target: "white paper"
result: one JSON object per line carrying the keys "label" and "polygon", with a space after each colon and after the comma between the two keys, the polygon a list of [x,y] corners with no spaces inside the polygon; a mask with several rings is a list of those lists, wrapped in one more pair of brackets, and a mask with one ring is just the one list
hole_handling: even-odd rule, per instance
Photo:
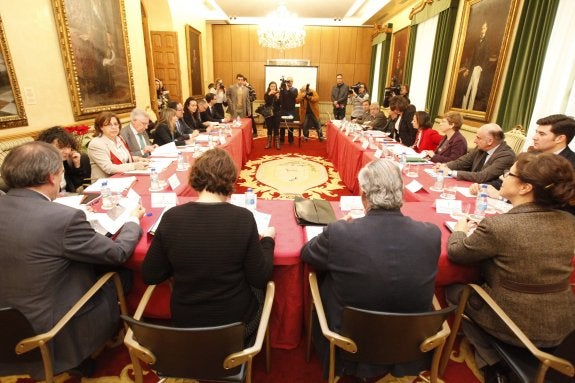
{"label": "white paper", "polygon": [[308,241],[312,239],[323,232],[325,226],[305,226],[305,230],[307,242]]}
{"label": "white paper", "polygon": [[231,194],[229,202],[232,204],[241,207],[245,207],[245,195],[243,194]]}
{"label": "white paper", "polygon": [[456,191],[460,193],[461,194],[466,197],[471,198],[475,197],[475,196],[471,194],[468,187],[456,187]]}
{"label": "white paper", "polygon": [[441,214],[450,214],[453,212],[461,212],[462,206],[462,201],[458,200],[457,200],[436,199],[435,203],[436,209],[436,213]]}
{"label": "white paper", "polygon": [[272,215],[254,210],[256,211],[252,211],[255,220],[257,225],[258,231],[261,234],[265,232],[265,231],[269,226],[269,224],[271,220]]}
{"label": "white paper", "polygon": [[365,208],[364,207],[361,200],[361,196],[341,196],[340,199],[340,209],[341,211],[362,210]]}
{"label": "white paper", "polygon": [[135,201],[137,201],[138,205],[141,201],[141,196],[135,191],[131,188],[130,188],[127,193],[126,198]]}
{"label": "white paper", "polygon": [[[430,176],[434,178],[438,177],[437,176],[437,172],[433,169],[431,168],[428,168],[424,169],[424,172]],[[444,173],[444,178],[453,178],[451,177]]]}
{"label": "white paper", "polygon": [[450,232],[454,232],[455,230],[455,225],[458,223],[454,221],[447,221],[446,220],[445,225],[450,231]]}
{"label": "white paper", "polygon": [[414,193],[422,189],[423,187],[423,185],[416,180],[412,180],[410,183],[405,186],[405,188]]}
{"label": "white paper", "polygon": [[157,208],[170,206],[177,205],[177,197],[176,193],[170,192],[162,193],[158,192],[156,193],[151,193],[151,205],[153,208]]}
{"label": "white paper", "polygon": [[507,212],[513,207],[512,204],[499,200],[491,198],[488,198],[488,207],[492,207],[495,211],[501,213],[505,213]]}
{"label": "white paper", "polygon": [[153,225],[152,225],[148,231],[150,234],[154,235],[163,216],[166,211],[175,206],[176,205],[170,205],[172,206],[167,206],[165,207],[160,215]]}
{"label": "white paper", "polygon": [[226,139],[224,135],[220,135],[219,137],[219,141],[221,145],[225,145],[226,143]]}
{"label": "white paper", "polygon": [[374,154],[374,157],[377,158],[381,158],[381,157],[383,153],[384,152],[380,149],[377,149]]}
{"label": "white paper", "polygon": [[167,181],[170,186],[172,190],[176,190],[177,187],[181,184],[177,174],[173,174],[173,175],[169,177]]}
{"label": "white paper", "polygon": [[418,154],[414,149],[403,145],[390,145],[389,148],[395,155],[399,156],[404,153],[408,156],[417,156]]}
{"label": "white paper", "polygon": [[151,154],[151,157],[177,157],[178,153],[178,149],[176,147],[175,142],[172,142],[165,144],[156,148]]}
{"label": "white paper", "polygon": [[369,140],[368,142],[367,140],[363,142],[361,146],[362,150],[366,150],[367,149],[369,145]]}
{"label": "white paper", "polygon": [[136,181],[136,177],[132,176],[128,177],[108,178],[103,178],[99,179],[95,182],[87,187],[84,191],[86,193],[101,193],[102,181],[107,181],[109,187],[112,192],[117,193],[121,193],[125,190],[131,187],[132,184]]}
{"label": "white paper", "polygon": [[82,200],[86,197],[83,195],[75,195],[71,196],[67,196],[59,197],[54,200],[54,202],[59,203],[66,206],[73,207],[79,209],[83,209],[81,205]]}
{"label": "white paper", "polygon": [[199,135],[195,137],[195,142],[198,143],[208,143],[209,137],[208,139],[209,134],[205,133],[200,133]]}

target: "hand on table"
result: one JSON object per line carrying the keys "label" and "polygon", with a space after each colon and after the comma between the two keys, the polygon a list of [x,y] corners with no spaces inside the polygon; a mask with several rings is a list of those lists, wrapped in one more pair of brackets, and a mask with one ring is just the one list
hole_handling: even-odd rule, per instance
{"label": "hand on table", "polygon": [[134,163],[135,167],[135,170],[145,170],[148,168],[149,164],[149,160],[147,159],[143,159],[140,161],[138,161]]}
{"label": "hand on table", "polygon": [[138,207],[133,210],[132,209],[131,216],[141,219],[144,215],[146,210],[145,209],[142,205],[138,205]]}

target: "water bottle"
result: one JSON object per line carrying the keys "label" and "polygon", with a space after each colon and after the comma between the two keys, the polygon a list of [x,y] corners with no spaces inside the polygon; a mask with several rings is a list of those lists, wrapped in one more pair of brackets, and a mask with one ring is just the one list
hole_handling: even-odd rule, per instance
{"label": "water bottle", "polygon": [[[401,169],[404,169],[407,163],[407,157],[405,153],[406,152],[402,152],[400,156],[400,159]],[[443,173],[442,175],[442,184],[443,182]]]}
{"label": "water bottle", "polygon": [[113,208],[113,200],[111,190],[106,180],[102,181],[101,194],[102,203],[101,208],[105,210],[109,210]]}
{"label": "water bottle", "polygon": [[256,208],[256,198],[252,188],[248,188],[246,192],[245,193],[245,207],[253,212]]}
{"label": "water bottle", "polygon": [[155,168],[151,168],[150,171],[150,189],[154,191],[155,190],[156,191],[160,189],[160,186],[158,173],[157,173]]}
{"label": "water bottle", "polygon": [[433,188],[436,191],[441,191],[443,190],[444,182],[444,172],[441,168],[437,173],[436,179]]}
{"label": "water bottle", "polygon": [[181,151],[178,152],[177,165],[177,169],[180,170],[185,170],[187,166],[183,155]]}
{"label": "water bottle", "polygon": [[478,220],[481,220],[485,215],[488,205],[488,194],[485,192],[483,192],[483,186],[480,193],[479,191],[476,201],[476,204],[474,213],[474,217]]}
{"label": "water bottle", "polygon": [[242,126],[241,125],[241,120],[239,115],[237,115],[235,123],[236,127]]}

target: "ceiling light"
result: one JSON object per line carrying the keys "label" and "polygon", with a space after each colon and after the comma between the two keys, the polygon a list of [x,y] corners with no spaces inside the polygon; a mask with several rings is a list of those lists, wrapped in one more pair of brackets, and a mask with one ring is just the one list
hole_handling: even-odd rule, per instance
{"label": "ceiling light", "polygon": [[282,50],[299,47],[304,44],[306,32],[302,23],[294,13],[289,12],[284,4],[280,4],[278,8],[267,15],[263,22],[260,25],[258,31],[258,40],[261,46]]}

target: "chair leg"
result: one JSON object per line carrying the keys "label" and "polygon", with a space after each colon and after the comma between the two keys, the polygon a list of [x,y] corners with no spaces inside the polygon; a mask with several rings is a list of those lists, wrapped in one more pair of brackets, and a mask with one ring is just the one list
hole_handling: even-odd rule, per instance
{"label": "chair leg", "polygon": [[330,353],[329,370],[328,383],[334,383],[335,379],[335,372],[334,374],[335,368],[335,347],[334,343],[330,341]]}
{"label": "chair leg", "polygon": [[130,358],[132,362],[134,378],[135,379],[134,383],[143,383],[143,371],[140,362],[141,361],[130,352]]}
{"label": "chair leg", "polygon": [[313,317],[314,307],[313,300],[310,295],[310,302],[309,313],[306,330],[306,362],[309,363],[311,357],[312,335],[312,327]]}
{"label": "chair leg", "polygon": [[450,335],[447,339],[447,341],[442,353],[441,360],[439,364],[439,376],[443,376],[448,362],[450,358],[450,356],[458,331],[460,327],[464,312],[466,304],[470,294],[471,290],[469,287],[465,287],[462,292],[452,326]]}
{"label": "chair leg", "polygon": [[269,326],[266,330],[265,343],[265,351],[266,357],[265,355],[266,361],[266,372],[269,373],[271,369],[270,354],[270,339]]}

